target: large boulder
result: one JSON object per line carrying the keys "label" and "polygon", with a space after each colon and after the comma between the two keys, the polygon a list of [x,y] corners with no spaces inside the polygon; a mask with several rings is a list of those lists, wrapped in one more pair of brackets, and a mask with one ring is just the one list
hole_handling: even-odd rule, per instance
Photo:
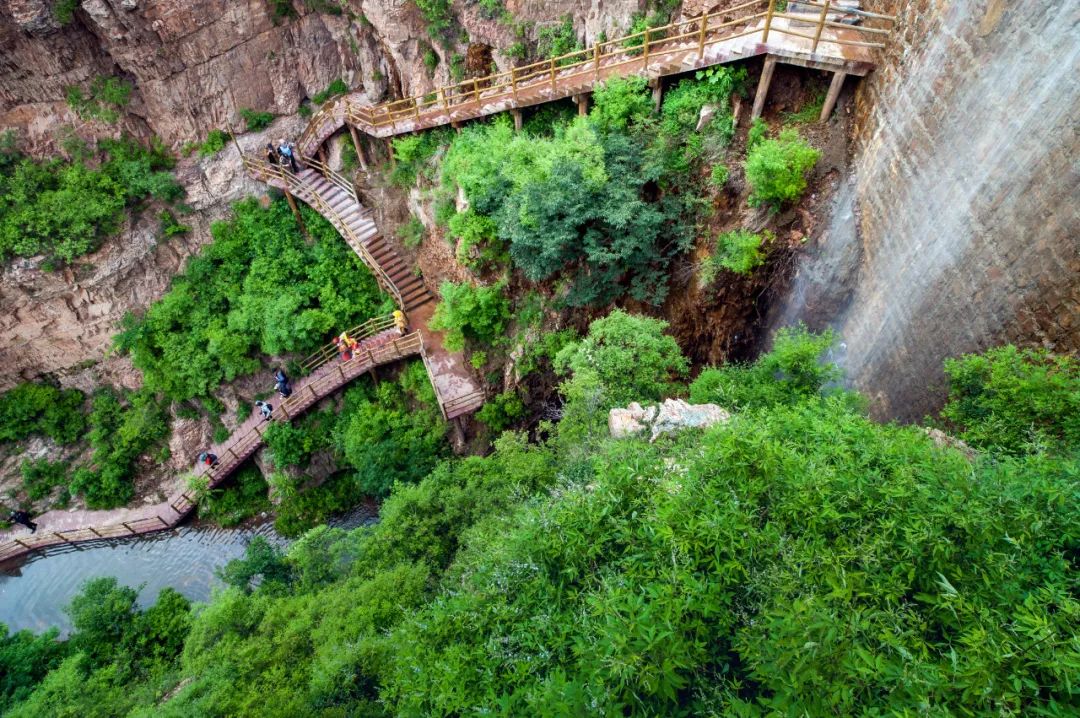
{"label": "large boulder", "polygon": [[705,427],[720,423],[725,423],[730,420],[730,413],[715,404],[704,404],[694,405],[680,399],[669,399],[659,405],[643,407],[635,401],[626,408],[614,408],[609,411],[609,432],[615,439],[649,433],[651,441],[655,441],[659,435],[685,428]]}

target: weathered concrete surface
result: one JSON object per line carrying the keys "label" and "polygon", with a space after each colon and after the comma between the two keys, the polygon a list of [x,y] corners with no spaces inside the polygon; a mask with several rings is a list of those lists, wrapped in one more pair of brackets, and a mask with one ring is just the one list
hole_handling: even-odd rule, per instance
{"label": "weathered concrete surface", "polygon": [[944,397],[942,359],[1006,342],[1041,345],[1062,353],[1080,351],[1080,174],[1077,118],[1080,114],[1080,43],[1076,42],[1080,12],[1079,1],[1005,4],[999,0],[920,1],[895,7],[903,13],[899,37],[887,53],[886,63],[866,79],[858,94],[854,182],[839,194],[833,219],[802,266],[790,293],[770,318],[774,327],[802,320],[814,328],[836,326],[842,343],[838,356],[854,386],[870,395],[876,415],[912,421],[937,408]]}

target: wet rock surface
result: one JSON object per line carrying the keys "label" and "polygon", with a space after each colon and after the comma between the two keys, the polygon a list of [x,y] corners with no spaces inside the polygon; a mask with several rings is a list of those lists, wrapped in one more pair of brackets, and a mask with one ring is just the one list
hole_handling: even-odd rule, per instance
{"label": "wet rock surface", "polygon": [[621,438],[649,434],[650,441],[654,441],[662,434],[669,433],[688,428],[702,428],[729,421],[731,416],[727,411],[715,404],[706,404],[692,405],[681,399],[668,399],[659,405],[642,406],[636,402],[632,402],[625,408],[614,408],[609,411],[609,432],[612,437]]}

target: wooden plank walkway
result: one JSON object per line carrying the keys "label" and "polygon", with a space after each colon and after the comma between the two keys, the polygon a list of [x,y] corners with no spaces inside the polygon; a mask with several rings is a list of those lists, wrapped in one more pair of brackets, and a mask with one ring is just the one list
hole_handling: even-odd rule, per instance
{"label": "wooden plank walkway", "polygon": [[[311,120],[297,144],[304,155],[313,156],[328,138],[348,124],[371,136],[385,138],[585,94],[609,78],[636,75],[652,80],[761,55],[773,56],[784,62],[859,76],[867,74],[874,66],[874,51],[881,48],[890,30],[871,24],[891,25],[894,17],[842,7],[842,3],[791,2],[789,12],[778,12],[773,1],[753,0],[734,7],[602,43],[563,56],[449,86],[444,86],[422,95],[374,105],[367,104],[362,93],[346,95],[324,106]],[[839,21],[845,19],[862,23],[855,25]]]}
{"label": "wooden plank walkway", "polygon": [[[197,498],[186,486],[182,486],[164,503],[111,511],[50,511],[35,518],[39,530],[35,533],[18,526],[0,534],[0,565],[15,562],[32,553],[42,553],[50,547],[69,546],[148,534],[172,528],[180,524],[196,505]],[[342,361],[333,353],[321,353],[326,358],[310,374],[296,381],[293,392],[288,399],[269,399],[273,409],[271,421],[287,421],[305,412],[321,400],[372,369],[411,356],[424,355],[424,340],[418,330],[402,336],[396,329],[384,329],[388,322],[381,322],[370,336],[360,338],[359,346],[349,361]],[[198,466],[192,473],[198,476],[208,476],[210,488],[216,488],[264,444],[263,436],[268,423],[256,409],[225,441],[208,449],[220,459],[215,467]]]}
{"label": "wooden plank walkway", "polygon": [[303,167],[296,173],[253,156],[242,153],[245,168],[253,177],[285,191],[302,200],[331,222],[349,245],[373,272],[381,285],[407,314],[410,327],[424,331],[425,364],[444,417],[449,420],[471,413],[481,407],[485,398],[483,390],[470,371],[462,353],[448,351],[443,344],[443,333],[430,328],[429,323],[434,311],[434,303],[420,276],[385,242],[372,218],[370,211],[361,205],[351,184],[314,158],[305,158]]}

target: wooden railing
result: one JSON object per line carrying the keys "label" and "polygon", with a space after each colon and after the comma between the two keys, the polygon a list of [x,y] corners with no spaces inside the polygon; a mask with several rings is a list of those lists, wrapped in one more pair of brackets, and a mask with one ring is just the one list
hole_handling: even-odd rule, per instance
{"label": "wooden railing", "polygon": [[[405,120],[419,120],[422,113],[434,111],[448,115],[456,108],[485,100],[516,99],[521,90],[547,85],[554,91],[558,83],[575,78],[589,76],[599,82],[601,74],[634,63],[640,64],[642,73],[648,74],[650,62],[670,52],[695,50],[699,59],[703,59],[707,48],[718,43],[759,33],[762,45],[767,45],[770,37],[785,35],[811,40],[811,55],[817,53],[821,43],[874,50],[883,48],[896,18],[889,15],[834,6],[831,0],[820,2],[808,0],[791,1],[784,12],[776,10],[777,0],[751,0],[729,8],[597,43],[588,48],[481,77],[439,87],[433,91],[375,105],[365,105],[346,95],[327,104],[314,115],[301,137],[300,145],[306,147],[312,140],[346,123],[373,129],[392,125]],[[859,25],[833,21],[829,15],[858,17]],[[844,37],[837,33],[822,38],[825,28],[845,30]],[[819,8],[816,14],[792,12],[792,8]]]}
{"label": "wooden railing", "polygon": [[[372,318],[357,326],[347,331],[348,336],[359,342],[376,334],[389,330],[395,326],[393,315],[386,316]],[[307,357],[300,364],[305,374],[309,374],[330,360],[340,355],[342,349],[336,344],[331,342],[324,345],[318,350]]]}
{"label": "wooden railing", "polygon": [[[241,154],[242,160],[246,171],[256,178],[273,185],[275,179],[282,188],[301,198],[310,206],[321,214],[334,225],[356,253],[374,274],[380,286],[394,297],[396,303],[404,311],[405,306],[402,294],[389,275],[369,252],[361,239],[356,235],[337,210],[324,198],[317,187],[305,179],[293,173],[289,169],[248,154]],[[351,197],[356,201],[355,191],[351,191]]]}

